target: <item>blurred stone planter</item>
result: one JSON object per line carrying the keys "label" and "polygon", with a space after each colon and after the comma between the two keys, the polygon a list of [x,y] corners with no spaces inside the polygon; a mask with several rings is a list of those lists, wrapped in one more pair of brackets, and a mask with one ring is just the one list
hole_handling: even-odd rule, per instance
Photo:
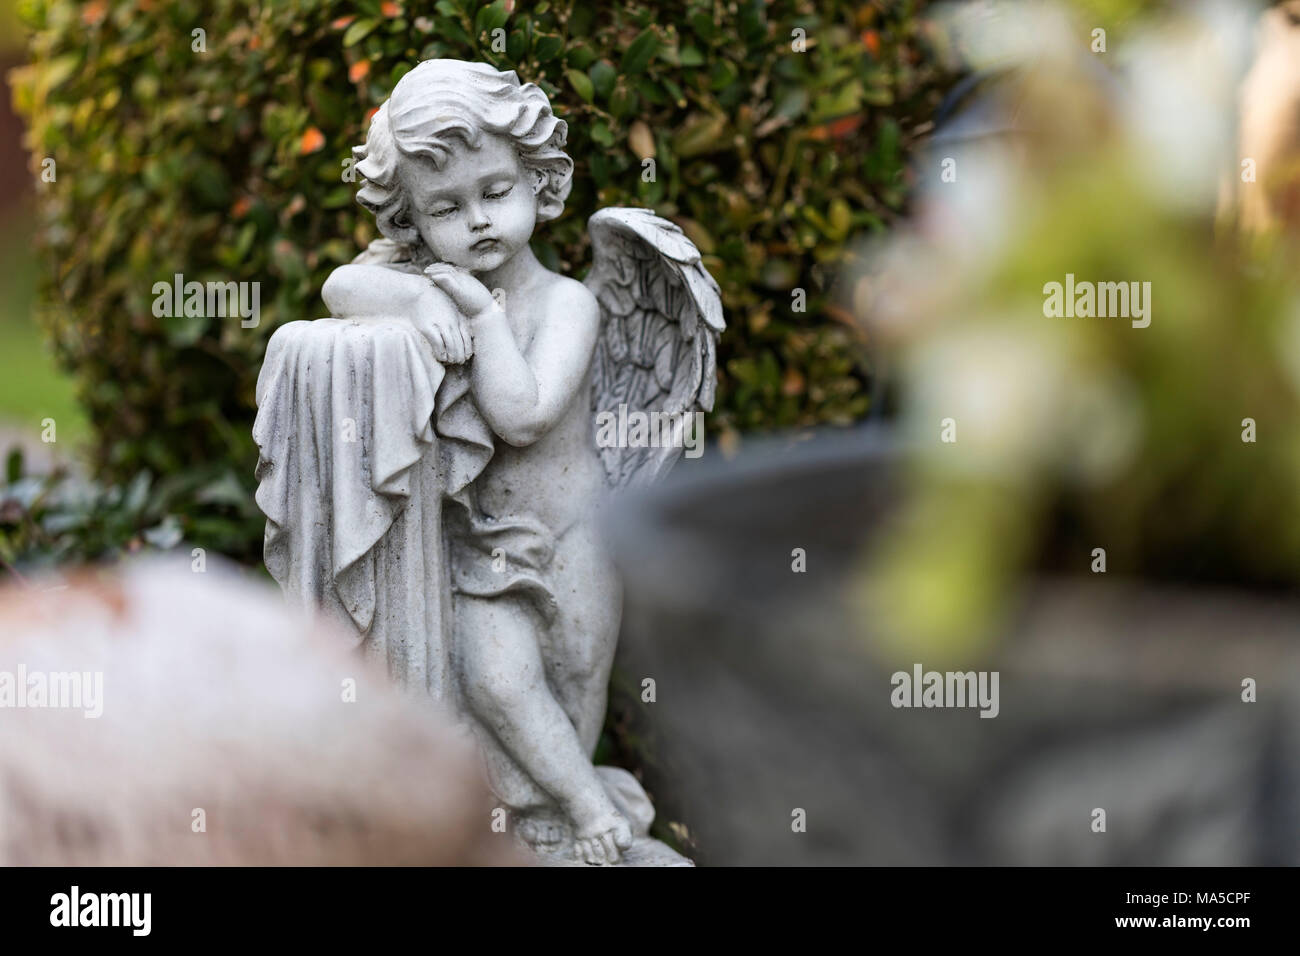
{"label": "blurred stone planter", "polygon": [[[726,463],[715,455],[679,467],[674,477],[624,509],[611,533],[627,584],[619,669],[636,684],[653,677],[656,701],[629,704],[639,729],[652,735],[656,761],[645,782],[692,830],[702,864],[1030,864],[1205,865],[1300,864],[1300,605],[1245,594],[1170,591],[1105,575],[1027,582],[1016,621],[982,669],[1000,672],[1000,713],[982,720],[975,709],[895,709],[889,675],[926,660],[878,660],[845,599],[856,557],[891,507],[895,453],[880,435],[860,431],[844,441],[819,440]],[[1242,702],[1242,679],[1257,680],[1258,703]],[[791,572],[791,550],[807,551],[807,573]],[[1094,809],[1106,810],[1106,832],[1093,832]],[[796,809],[806,814],[806,832],[794,832]]]}

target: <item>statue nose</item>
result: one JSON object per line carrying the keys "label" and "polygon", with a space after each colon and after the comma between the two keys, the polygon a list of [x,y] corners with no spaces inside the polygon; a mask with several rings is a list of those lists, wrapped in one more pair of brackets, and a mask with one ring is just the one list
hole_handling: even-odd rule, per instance
{"label": "statue nose", "polygon": [[469,222],[471,230],[477,232],[489,228],[491,224],[486,212],[482,206],[475,206],[470,209]]}

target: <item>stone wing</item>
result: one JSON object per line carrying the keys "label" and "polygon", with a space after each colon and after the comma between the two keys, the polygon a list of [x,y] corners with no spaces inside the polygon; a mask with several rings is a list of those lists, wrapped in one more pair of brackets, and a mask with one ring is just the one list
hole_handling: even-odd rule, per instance
{"label": "stone wing", "polygon": [[641,208],[612,207],[598,211],[588,222],[595,262],[584,283],[598,300],[602,314],[602,330],[596,346],[591,402],[597,424],[603,412],[614,416],[647,414],[675,439],[656,447],[602,447],[600,451],[611,487],[648,483],[663,475],[681,455],[683,430],[690,428],[695,412],[712,409],[716,385],[716,343],[725,326],[718,285],[702,265],[699,251],[678,226]]}

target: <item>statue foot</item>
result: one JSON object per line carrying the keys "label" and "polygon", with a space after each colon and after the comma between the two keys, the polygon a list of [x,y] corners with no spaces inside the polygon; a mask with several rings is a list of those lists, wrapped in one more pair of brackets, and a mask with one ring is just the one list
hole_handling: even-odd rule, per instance
{"label": "statue foot", "polygon": [[632,845],[633,839],[631,828],[627,820],[616,811],[612,810],[608,813],[600,815],[578,829],[575,838],[575,858],[592,866],[618,863],[624,851]]}

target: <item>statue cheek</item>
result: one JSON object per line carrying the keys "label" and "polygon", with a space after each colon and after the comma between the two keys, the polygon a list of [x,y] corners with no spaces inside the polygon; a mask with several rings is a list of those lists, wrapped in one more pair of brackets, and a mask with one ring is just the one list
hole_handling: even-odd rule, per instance
{"label": "statue cheek", "polygon": [[434,251],[440,252],[448,243],[452,230],[448,228],[448,223],[431,219],[427,220],[422,231],[426,242]]}
{"label": "statue cheek", "polygon": [[512,209],[512,219],[518,224],[518,228],[522,231],[531,231],[537,220],[538,206],[538,197],[527,195],[522,197],[517,206]]}

